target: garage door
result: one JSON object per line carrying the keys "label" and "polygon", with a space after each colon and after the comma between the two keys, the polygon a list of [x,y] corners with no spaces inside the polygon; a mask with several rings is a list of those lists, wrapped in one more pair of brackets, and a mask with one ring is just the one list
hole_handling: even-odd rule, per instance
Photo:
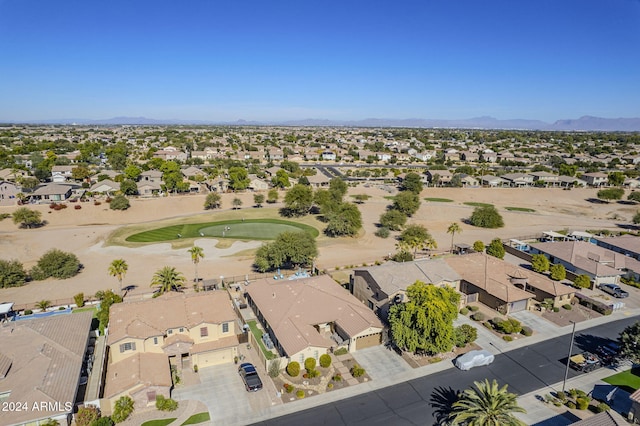
{"label": "garage door", "polygon": [[365,348],[379,345],[381,341],[381,334],[379,333],[360,337],[356,339],[356,350],[364,349]]}
{"label": "garage door", "polygon": [[234,356],[232,349],[223,349],[223,350],[201,353],[194,356],[194,364],[197,364],[199,368],[233,362]]}
{"label": "garage door", "polygon": [[526,310],[527,306],[527,300],[520,300],[522,301],[512,302],[511,305],[510,313],[513,313],[522,311]]}

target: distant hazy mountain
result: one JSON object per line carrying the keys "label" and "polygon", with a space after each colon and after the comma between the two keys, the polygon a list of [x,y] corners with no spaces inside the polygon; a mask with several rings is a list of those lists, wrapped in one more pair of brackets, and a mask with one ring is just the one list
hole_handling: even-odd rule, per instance
{"label": "distant hazy mountain", "polygon": [[[371,118],[360,120],[344,120],[310,119],[282,121],[253,121],[239,120],[231,122],[200,120],[180,120],[154,119],[143,117],[116,117],[108,119],[70,119],[48,120],[32,120],[22,122],[29,124],[67,124],[90,125],[209,125],[254,126],[267,125],[324,127],[331,126],[360,127],[409,127],[432,128],[500,129],[513,129],[569,131],[640,131],[640,118],[618,118],[614,119],[586,116],[575,119],[559,120],[553,123],[547,123],[539,120],[517,119],[500,120],[492,117],[485,116],[466,119],[421,119],[417,118],[403,119],[387,119]],[[0,120],[0,122],[10,123],[10,121]]]}

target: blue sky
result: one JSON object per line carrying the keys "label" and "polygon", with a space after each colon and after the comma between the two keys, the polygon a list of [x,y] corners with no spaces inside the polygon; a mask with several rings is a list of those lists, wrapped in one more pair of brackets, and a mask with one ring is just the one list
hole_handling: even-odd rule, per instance
{"label": "blue sky", "polygon": [[467,118],[488,115],[501,119],[526,118],[548,121],[591,115],[605,117],[640,117],[640,0],[522,0],[324,1],[108,0],[0,0],[0,121],[75,118],[101,119],[117,116],[143,116],[156,119],[245,120],[404,118]]}

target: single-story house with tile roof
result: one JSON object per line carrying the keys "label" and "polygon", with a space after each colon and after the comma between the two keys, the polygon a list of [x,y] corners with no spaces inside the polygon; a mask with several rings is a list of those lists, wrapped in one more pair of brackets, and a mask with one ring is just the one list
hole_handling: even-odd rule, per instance
{"label": "single-story house with tile roof", "polygon": [[3,425],[24,424],[36,424],[49,418],[68,424],[71,419],[78,393],[83,364],[88,347],[92,318],[91,312],[83,312],[76,314],[62,314],[44,318],[37,318],[11,322],[0,327],[0,400],[8,406],[21,406],[26,403],[27,409],[17,410],[4,410],[0,416],[0,421]]}
{"label": "single-story house with tile roof", "polygon": [[21,192],[16,184],[12,182],[0,180],[0,206],[11,206],[16,205],[17,201],[17,194]]}
{"label": "single-story house with tile roof", "polygon": [[30,199],[40,203],[55,202],[64,201],[71,197],[74,188],[70,185],[63,185],[54,183],[50,183],[41,186],[35,189],[29,196]]}
{"label": "single-story house with tile roof", "polygon": [[331,179],[321,172],[316,170],[317,172],[315,175],[307,176],[310,186],[315,187],[321,187],[328,186],[330,182]]}
{"label": "single-story house with tile roof", "polygon": [[593,237],[597,245],[606,249],[623,254],[634,258],[640,261],[640,237],[635,236],[628,234],[615,237]]}
{"label": "single-story house with tile roof", "polygon": [[445,258],[446,263],[462,277],[460,284],[460,292],[467,296],[467,303],[471,301],[476,297],[478,301],[504,314],[512,313],[529,309],[533,299],[540,302],[550,298],[554,300],[554,306],[559,307],[570,302],[575,294],[575,289],[528,270],[483,253],[471,253],[469,254]]}
{"label": "single-story house with tile roof", "polygon": [[568,270],[578,275],[585,274],[590,277],[595,287],[601,284],[610,283],[617,284],[620,276],[624,275],[636,279],[640,273],[640,261],[633,258],[584,241],[563,241],[561,242],[552,242],[531,244],[530,254],[544,254],[552,264],[561,264]]}
{"label": "single-story house with tile roof", "polygon": [[418,281],[439,286],[447,285],[459,291],[461,276],[442,259],[421,259],[413,261],[401,263],[390,261],[381,265],[354,269],[350,279],[350,292],[359,300],[375,312],[383,321],[387,321],[389,309],[393,304],[405,301],[407,287]]}
{"label": "single-story house with tile roof", "polygon": [[312,277],[293,280],[277,280],[270,278],[259,280],[247,287],[247,300],[270,337],[279,353],[293,361],[303,363],[305,359],[311,357],[316,359],[333,348],[345,347],[351,352],[380,344],[383,325],[373,312],[326,274]]}
{"label": "single-story house with tile roof", "polygon": [[162,190],[161,183],[153,181],[140,181],[136,183],[139,195],[144,196],[150,196],[157,195]]}
{"label": "single-story house with tile roof", "polygon": [[[140,407],[155,403],[155,393],[169,391],[166,379],[170,363],[184,368],[196,365],[200,368],[232,362],[237,354],[238,336],[241,331],[227,291],[212,291],[192,294],[168,293],[156,298],[135,302],[114,304],[110,309],[109,333],[107,343],[110,348],[110,357],[107,369],[105,395],[112,403],[124,394],[141,396],[136,402]],[[134,371],[137,375],[136,380],[121,380],[118,373],[142,364],[149,359],[157,368],[152,373],[141,367]],[[139,361],[131,360],[135,356]],[[167,397],[168,393],[161,393]]]}
{"label": "single-story house with tile roof", "polygon": [[115,182],[109,179],[106,179],[96,183],[90,187],[89,191],[95,193],[100,193],[111,194],[116,192],[120,190],[120,183]]}

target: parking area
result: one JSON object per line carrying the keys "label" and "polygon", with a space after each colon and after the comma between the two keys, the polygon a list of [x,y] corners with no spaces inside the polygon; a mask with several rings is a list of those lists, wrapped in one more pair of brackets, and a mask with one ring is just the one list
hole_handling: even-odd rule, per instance
{"label": "parking area", "polygon": [[262,390],[255,392],[246,392],[242,379],[238,373],[238,365],[232,364],[219,365],[200,369],[198,373],[200,383],[177,387],[172,394],[176,400],[195,400],[200,401],[207,405],[210,415],[212,424],[221,424],[230,425],[246,423],[244,413],[252,416],[278,403],[276,396],[276,390],[265,369],[257,360],[257,355],[251,353],[253,349],[248,350],[245,345],[241,345],[240,353],[244,355],[244,362],[252,362],[258,371],[264,385]]}

